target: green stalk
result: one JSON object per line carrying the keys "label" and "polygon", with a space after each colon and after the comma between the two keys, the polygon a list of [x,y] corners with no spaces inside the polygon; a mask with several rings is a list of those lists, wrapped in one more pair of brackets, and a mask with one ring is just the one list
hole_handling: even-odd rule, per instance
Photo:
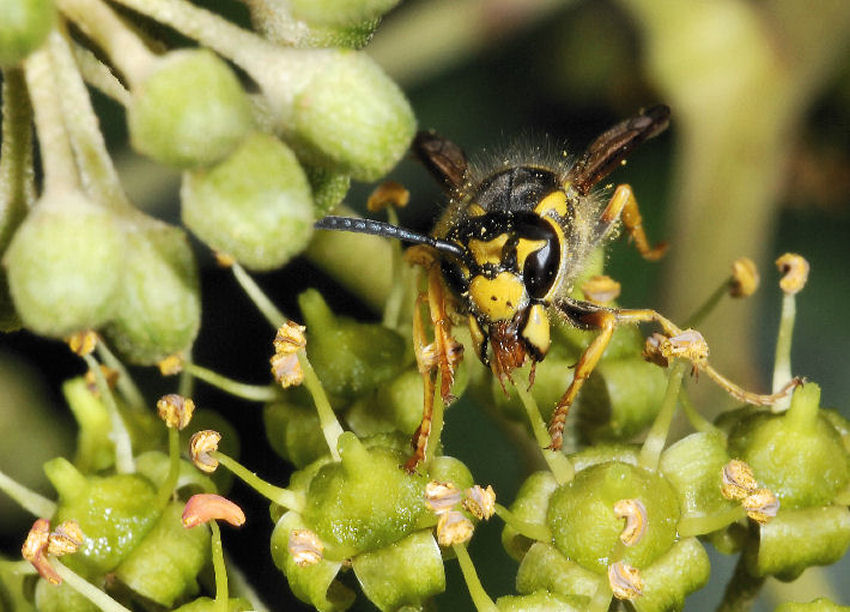
{"label": "green stalk", "polygon": [[[723,601],[717,608],[717,612],[746,612],[750,610],[765,583],[765,578],[753,576],[747,571],[743,553],[739,558],[733,575],[725,590]],[[756,544],[751,541],[746,545],[748,546]]]}
{"label": "green stalk", "polygon": [[214,608],[216,612],[228,612],[229,606],[229,596],[228,579],[224,559],[224,555],[221,536],[220,529],[216,521],[210,521],[212,556],[215,579],[215,603]]}
{"label": "green stalk", "polygon": [[112,427],[110,437],[115,447],[115,464],[117,473],[127,474],[136,472],[129,432],[121,416],[113,395],[97,360],[91,355],[84,355],[83,357],[88,367],[94,374],[98,390],[109,415]]}
{"label": "green stalk", "polygon": [[685,329],[698,327],[705,319],[717,306],[724,296],[728,294],[730,279],[726,279],[709,297],[685,322],[682,326]]}
{"label": "green stalk", "polygon": [[129,609],[123,606],[113,599],[103,591],[99,589],[84,579],[54,557],[50,557],[50,564],[56,572],[69,587],[87,599],[104,612],[131,612]]}
{"label": "green stalk", "polygon": [[521,535],[533,540],[543,542],[550,542],[552,537],[550,530],[545,525],[519,520],[510,510],[498,503],[495,506],[495,512],[504,522],[515,530]]}
{"label": "green stalk", "polygon": [[575,469],[567,457],[561,452],[547,448],[552,441],[533,395],[522,385],[514,384],[515,388],[527,413],[535,438],[541,450],[542,455],[558,484],[564,484],[571,481],[575,474]]}
{"label": "green stalk", "polygon": [[179,432],[176,427],[168,427],[169,447],[169,470],[165,480],[161,483],[157,492],[156,508],[164,509],[167,504],[172,497],[179,479],[180,465],[180,441]]}
{"label": "green stalk", "polygon": [[455,553],[470,595],[478,612],[497,612],[498,608],[486,592],[481,583],[478,576],[465,544],[455,544],[451,547]]}
{"label": "green stalk", "polygon": [[280,398],[280,390],[274,385],[256,385],[239,382],[189,361],[184,363],[183,370],[193,376],[234,396],[257,402],[269,402]]}
{"label": "green stalk", "polygon": [[125,366],[111,351],[102,338],[99,338],[97,343],[96,350],[101,361],[108,367],[118,372],[118,376],[116,386],[121,395],[129,407],[138,410],[143,410],[146,406],[146,402],[144,397],[136,385]]}
{"label": "green stalk", "polygon": [[[792,379],[791,358],[791,350],[796,310],[796,298],[794,293],[784,293],[783,297],[780,321],[775,352],[772,386],[773,392],[777,392]],[[781,412],[789,409],[791,405],[791,394],[776,401],[772,409],[775,412]]]}
{"label": "green stalk", "polygon": [[649,432],[641,449],[638,462],[640,466],[652,470],[657,469],[661,453],[665,445],[674,413],[684,374],[690,363],[684,360],[675,359],[669,375],[667,388],[663,399],[661,408]]}
{"label": "green stalk", "polygon": [[220,451],[212,451],[211,455],[240,479],[259,493],[271,501],[288,509],[298,512],[303,511],[304,501],[303,496],[285,488],[275,486],[262,479],[239,463],[239,462]]}
{"label": "green stalk", "polygon": [[57,506],[55,502],[22,485],[1,471],[0,472],[0,491],[3,491],[23,508],[34,516],[42,518],[50,518],[55,514]]}

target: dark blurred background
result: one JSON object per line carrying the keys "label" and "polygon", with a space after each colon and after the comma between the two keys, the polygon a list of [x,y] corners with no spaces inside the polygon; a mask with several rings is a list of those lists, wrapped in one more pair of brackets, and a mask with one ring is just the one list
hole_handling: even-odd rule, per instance
{"label": "dark blurred background", "polygon": [[[667,240],[672,246],[662,263],[646,264],[623,239],[611,246],[606,272],[623,283],[621,305],[656,308],[680,321],[724,280],[735,257],[747,255],[759,264],[763,286],[749,301],[724,301],[703,327],[716,366],[746,386],[769,389],[781,296],[773,260],[786,251],[801,253],[812,265],[809,284],[798,297],[792,370],[822,385],[822,403],[850,417],[850,323],[847,316],[850,294],[850,118],[850,4],[842,0],[685,3],[678,0],[585,1],[553,0],[410,0],[390,14],[367,51],[400,83],[410,98],[422,128],[435,128],[470,152],[497,149],[519,137],[529,142],[546,138],[576,154],[599,133],[642,107],[661,102],[673,107],[669,132],[639,148],[609,180],[634,186],[651,240]],[[71,452],[73,426],[60,394],[61,381],[84,370],[62,345],[21,332],[0,338],[0,469],[49,494],[39,470],[44,459]],[[199,363],[248,382],[265,383],[271,331],[236,287],[230,274],[215,267],[199,244],[203,273],[204,320],[194,355]],[[517,451],[477,407],[463,399],[448,412],[444,440],[447,452],[465,460],[480,483],[492,483],[505,504],[511,501],[524,476]],[[237,486],[233,494],[248,510],[248,527],[240,532],[224,529],[226,542],[273,609],[288,607],[288,588],[267,554],[271,522],[256,495]],[[176,223],[178,178],[124,151],[121,113],[111,102],[96,98],[133,201]],[[235,401],[199,383],[197,403],[218,410],[237,425],[242,436],[243,462],[271,481],[285,484],[290,469],[267,448],[259,406]],[[378,316],[303,258],[277,272],[258,276],[258,281],[287,314],[299,317],[294,298],[303,287],[318,286],[334,308],[365,319]],[[516,564],[501,550],[499,520],[480,527],[470,548],[485,587],[492,597],[513,592]],[[423,169],[407,159],[390,175],[411,189],[411,205],[400,212],[403,225],[427,232],[441,209],[441,193]],[[845,562],[820,573],[809,569],[797,585],[767,588],[762,610],[771,608],[772,597],[808,599],[824,594],[822,580],[831,580],[835,602],[850,603]],[[711,585],[689,599],[688,610],[714,609],[735,560],[714,555]],[[3,552],[17,555],[27,519],[0,498],[0,542]],[[449,592],[437,600],[439,609],[472,609],[456,564],[449,562]],[[134,371],[151,400],[173,387],[152,370]],[[697,384],[700,405],[719,411],[732,403],[705,382]],[[345,203],[360,212],[372,185],[354,185]]]}

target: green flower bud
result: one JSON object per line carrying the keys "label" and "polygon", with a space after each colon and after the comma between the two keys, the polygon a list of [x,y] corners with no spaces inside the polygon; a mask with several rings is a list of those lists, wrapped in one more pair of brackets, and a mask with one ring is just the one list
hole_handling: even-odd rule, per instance
{"label": "green flower bud", "polygon": [[850,611],[850,606],[846,606],[838,605],[826,598],[819,598],[807,603],[788,602],[781,604],[774,609],[774,612],[835,612]]}
{"label": "green flower bud", "polygon": [[[550,471],[542,471],[531,474],[521,486],[513,503],[509,509],[518,520],[537,525],[545,525],[549,503],[549,499],[558,485]],[[532,548],[533,541],[522,535],[509,524],[505,525],[501,537],[503,546],[510,556],[517,560],[522,560],[531,546]],[[526,593],[536,590],[539,587],[534,587],[527,590],[520,591]]]}
{"label": "green flower bud", "polygon": [[[298,59],[299,81],[305,84],[278,113],[281,118],[281,128],[301,156],[309,163],[333,168],[337,172],[348,173],[357,180],[374,181],[386,174],[406,152],[415,130],[415,119],[408,102],[400,90],[367,55],[358,52],[334,50],[300,50]],[[315,54],[311,63],[306,53]]]}
{"label": "green flower bud", "polygon": [[35,587],[35,610],[42,612],[98,612],[99,608],[67,584],[54,585],[43,579],[39,579]]}
{"label": "green flower bud", "polygon": [[504,596],[499,598],[496,603],[497,609],[503,612],[579,612],[586,610],[590,601],[589,597],[559,595],[543,591],[538,591],[528,595],[514,596]]}
{"label": "green flower bud", "polygon": [[593,572],[564,557],[555,547],[547,543],[537,542],[532,545],[521,561],[516,580],[517,589],[520,593],[529,594],[542,590],[564,596],[575,596],[592,597],[600,585],[600,575]]}
{"label": "green flower bud", "polygon": [[55,10],[54,3],[50,0],[0,0],[0,13],[3,17],[0,21],[0,66],[5,68],[17,65],[44,42],[55,21]]}
{"label": "green flower bud", "polygon": [[271,536],[271,553],[274,563],[285,575],[292,591],[300,600],[313,606],[320,611],[346,610],[353,602],[356,594],[335,579],[343,562],[323,559],[314,564],[298,566],[289,550],[289,539],[293,530],[309,528],[300,515],[294,512],[287,512],[277,522]]}
{"label": "green flower bud", "polygon": [[93,203],[81,193],[64,191],[45,194],[18,229],[4,257],[9,286],[17,310],[26,326],[39,334],[56,337],[64,337],[76,331],[100,327],[114,315],[116,304],[114,298],[124,273],[125,238],[115,214]]}
{"label": "green flower bud", "polygon": [[695,538],[687,538],[677,542],[663,555],[647,567],[641,570],[643,585],[642,594],[630,603],[637,612],[660,612],[683,609],[686,595],[702,588],[708,581],[710,573],[710,564],[708,556],[700,542]]}
{"label": "green flower bud", "polygon": [[[214,599],[209,597],[200,597],[175,609],[174,612],[218,612],[220,608],[220,603]],[[255,609],[253,605],[247,600],[243,598],[229,598],[227,604],[227,612],[248,612]]]}
{"label": "green flower bud", "polygon": [[434,458],[428,468],[428,476],[430,480],[446,483],[453,483],[457,489],[464,490],[471,487],[475,484],[472,474],[464,463],[453,457],[445,455],[441,455]]}
{"label": "green flower bud", "polygon": [[304,167],[313,195],[314,210],[316,218],[320,218],[332,212],[343,200],[349,190],[351,181],[349,175],[335,172],[325,168],[310,166]]}
{"label": "green flower bud", "polygon": [[428,599],[445,590],[445,575],[441,551],[430,529],[416,532],[397,542],[376,550],[358,555],[352,560],[352,567],[365,595],[382,611],[399,609],[405,606],[421,607]]}
{"label": "green flower bud", "polygon": [[623,520],[616,517],[613,508],[615,503],[624,499],[637,499],[645,506],[647,520],[645,531],[641,539],[626,550],[622,560],[636,568],[644,568],[670,549],[676,537],[676,525],[680,517],[678,498],[670,484],[661,476],[641,468],[618,462],[596,464],[577,473],[572,481],[559,487],[551,496],[547,516],[547,523],[552,533],[554,544],[562,554],[586,568],[600,573],[606,571],[608,556],[613,549],[623,529]]}
{"label": "green flower bud", "polygon": [[570,460],[577,472],[584,470],[591,466],[609,462],[619,462],[637,466],[640,448],[634,445],[612,444],[601,444],[588,447],[580,451],[570,455]]}
{"label": "green flower bud", "polygon": [[725,499],[721,493],[723,468],[729,460],[725,446],[725,440],[721,433],[694,433],[673,444],[662,453],[659,466],[661,472],[677,491],[683,519],[719,513],[735,508],[739,503]]}
{"label": "green flower bud", "polygon": [[399,453],[378,447],[367,449],[352,433],[344,433],[339,440],[340,462],[326,464],[320,468],[310,483],[303,517],[308,526],[317,533],[324,544],[326,558],[333,560],[347,559],[359,553],[378,549],[398,541],[416,529],[426,513],[426,507],[423,501],[424,477],[410,474],[399,468],[405,458]]}
{"label": "green flower bud", "polygon": [[625,440],[633,437],[651,424],[660,409],[667,384],[667,379],[664,370],[634,355],[629,358],[603,359],[585,385],[578,402],[579,426],[585,438],[594,442],[602,440]]}
{"label": "green flower bud", "polygon": [[193,343],[200,324],[200,302],[197,272],[194,257],[185,234],[181,229],[156,221],[143,218],[124,235],[127,249],[126,265],[117,301],[117,314],[104,331],[117,350],[131,362],[141,364],[153,364],[170,355],[186,350]]}
{"label": "green flower bud", "polygon": [[263,414],[266,436],[272,448],[283,458],[298,468],[302,468],[328,453],[328,446],[323,434],[315,408],[292,401],[280,401],[266,405]]}
{"label": "green flower bud", "polygon": [[399,0],[290,0],[289,5],[291,13],[294,18],[306,21],[312,24],[339,25],[358,23],[365,20],[380,17],[398,4]]}
{"label": "green flower bud", "polygon": [[850,545],[850,510],[844,506],[824,506],[794,510],[783,508],[769,523],[760,526],[759,546],[748,549],[747,565],[750,573],[756,576],[772,575],[787,581],[797,578],[805,569],[814,565],[829,565],[841,559]]}
{"label": "green flower bud", "polygon": [[85,477],[64,458],[55,458],[44,465],[45,473],[59,494],[59,505],[56,515],[52,520],[57,524],[65,520],[76,520],[85,535],[84,543],[75,554],[66,557],[64,561],[68,566],[86,576],[99,575],[113,570],[132,552],[158,520],[159,512],[155,504],[156,490],[148,480],[137,475],[122,474],[105,477]]}
{"label": "green flower bud", "polygon": [[111,424],[108,412],[102,402],[89,390],[85,381],[82,376],[65,382],[61,389],[79,427],[77,438],[77,445],[74,463],[79,470],[84,473],[89,473],[109,468],[114,464],[115,448],[109,437],[111,430]]}
{"label": "green flower bud", "polygon": [[279,140],[268,134],[254,132],[224,161],[215,167],[195,170],[184,175],[181,191],[183,223],[213,249],[228,254],[250,269],[267,270],[278,268],[306,247],[311,236],[314,219],[313,204],[309,183],[293,152]]}
{"label": "green flower bud", "polygon": [[250,131],[253,125],[251,106],[247,96],[238,80],[226,63],[210,51],[203,49],[171,51],[156,59],[148,74],[133,91],[127,114],[131,143],[136,150],[162,163],[181,168],[211,165],[228,156]]}
{"label": "green flower bud", "polygon": [[362,394],[395,377],[404,368],[405,341],[399,334],[378,324],[359,323],[347,318],[336,317],[328,307],[321,295],[316,290],[308,290],[301,294],[298,301],[308,330],[307,353],[312,364],[328,392],[348,398]]}
{"label": "green flower bud", "polygon": [[742,459],[751,466],[759,482],[769,489],[779,498],[783,509],[788,509],[827,505],[850,480],[850,462],[841,437],[827,418],[820,414],[818,406],[820,390],[816,384],[808,383],[794,392],[791,408],[781,416],[759,411],[740,420],[729,434],[728,450],[730,457]]}
{"label": "green flower bud", "polygon": [[118,567],[115,571],[115,576],[134,591],[148,599],[166,607],[172,607],[175,601],[186,596],[197,594],[199,587],[197,581],[198,574],[210,558],[210,533],[206,524],[189,530],[184,527],[181,520],[184,503],[174,502],[167,506],[157,522],[140,543]]}

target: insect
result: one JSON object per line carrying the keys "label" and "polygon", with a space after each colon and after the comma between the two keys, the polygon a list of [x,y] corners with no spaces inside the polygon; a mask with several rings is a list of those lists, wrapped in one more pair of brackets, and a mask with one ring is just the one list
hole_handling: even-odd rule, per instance
{"label": "insect", "polygon": [[[650,322],[658,324],[667,338],[690,337],[655,310],[614,308],[575,299],[569,295],[590,254],[612,236],[621,224],[645,260],[657,260],[663,255],[667,245],[649,245],[635,197],[629,185],[619,185],[607,203],[593,188],[619,166],[636,146],[667,128],[671,109],[660,104],[617,124],[596,138],[573,164],[503,162],[486,172],[476,172],[459,146],[431,132],[419,132],[413,143],[412,152],[444,187],[450,202],[430,237],[379,221],[330,216],[316,222],[316,228],[374,234],[430,247],[437,256],[441,281],[456,297],[468,323],[476,356],[503,382],[529,359],[533,364],[544,359],[550,347],[550,313],[557,313],[576,328],[599,331],[577,362],[571,381],[555,408],[549,424],[550,449],[561,449],[567,412],[605,350],[617,325]],[[710,368],[704,354],[682,354],[735,397],[749,403],[772,404],[779,396],[759,395],[744,391]],[[444,365],[451,369],[451,359],[444,358]]]}

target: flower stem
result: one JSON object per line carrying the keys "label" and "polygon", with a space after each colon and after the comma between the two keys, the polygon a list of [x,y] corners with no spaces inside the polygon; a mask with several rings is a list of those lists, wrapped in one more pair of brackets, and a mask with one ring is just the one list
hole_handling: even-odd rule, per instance
{"label": "flower stem", "polygon": [[454,544],[452,547],[456,555],[469,592],[477,611],[480,612],[497,612],[497,608],[492,599],[488,596],[481,583],[478,576],[465,544]]}
{"label": "flower stem", "polygon": [[72,49],[74,57],[84,80],[105,95],[125,108],[130,104],[130,93],[118,79],[109,67],[104,64],[92,51],[72,41]]}
{"label": "flower stem", "polygon": [[68,586],[91,602],[101,610],[105,612],[131,612],[126,608],[113,599],[103,591],[99,589],[81,577],[54,557],[50,557],[50,564],[56,572]]}
{"label": "flower stem", "polygon": [[135,472],[135,467],[130,436],[125,424],[120,414],[115,400],[97,360],[91,355],[84,355],[83,357],[88,367],[94,374],[98,390],[109,415],[112,427],[110,437],[115,447],[115,464],[117,473],[127,474]]}
{"label": "flower stem", "polygon": [[115,355],[101,338],[97,343],[96,349],[99,357],[105,365],[118,373],[118,377],[116,382],[116,386],[122,397],[129,407],[138,410],[142,410],[146,407],[146,403],[145,399],[127,370],[123,364]]}
{"label": "flower stem", "polygon": [[682,538],[704,535],[724,528],[733,523],[746,517],[746,510],[739,504],[723,512],[698,516],[683,516],[677,525],[678,536]]}
{"label": "flower stem", "polygon": [[683,411],[691,425],[696,431],[706,433],[719,432],[720,430],[712,423],[700,414],[691,400],[684,386],[681,386],[679,394],[679,400],[683,408]]}
{"label": "flower stem", "polygon": [[687,320],[682,326],[684,328],[694,328],[699,326],[705,319],[717,306],[724,296],[728,294],[731,278],[727,278]]}
{"label": "flower stem", "polygon": [[157,494],[157,498],[156,507],[161,509],[165,507],[171,498],[178,483],[180,468],[180,441],[179,432],[176,427],[168,427],[169,447],[169,470],[165,479],[160,485]]}
{"label": "flower stem", "polygon": [[684,374],[689,364],[685,359],[675,359],[669,375],[667,388],[663,399],[661,408],[647,436],[641,449],[638,462],[640,466],[653,470],[657,468],[659,459],[666,442],[676,405]]}
{"label": "flower stem", "polygon": [[44,191],[60,191],[79,188],[79,178],[62,113],[57,86],[47,50],[43,48],[32,53],[25,62],[25,76],[31,102],[33,106],[35,123],[42,160],[44,179]]}
{"label": "flower stem", "polygon": [[[783,293],[781,314],[775,353],[772,389],[774,393],[778,391],[792,379],[791,360],[791,349],[796,310],[796,298],[794,293]],[[791,405],[791,396],[789,395],[778,400],[773,407],[774,412],[786,411]]]}
{"label": "flower stem", "polygon": [[3,70],[2,97],[2,133],[0,137],[0,249],[4,249],[12,235],[34,200],[32,141],[31,127],[32,121],[32,111],[26,89],[26,85],[23,73],[20,69]]}
{"label": "flower stem", "polygon": [[3,491],[23,508],[34,516],[45,518],[51,517],[55,514],[57,506],[55,502],[22,485],[1,471],[0,472],[0,491]]}
{"label": "flower stem", "polygon": [[215,604],[214,608],[216,612],[228,612],[229,595],[228,580],[224,559],[224,555],[220,530],[216,521],[210,521],[212,557],[215,577]]}
{"label": "flower stem", "polygon": [[257,402],[267,402],[279,399],[280,395],[278,388],[272,385],[256,385],[238,382],[187,360],[183,366],[184,371],[199,379],[232,395]]}
{"label": "flower stem", "polygon": [[283,325],[287,319],[284,315],[271,301],[260,288],[249,274],[237,263],[233,263],[231,268],[235,278],[250,299],[261,313],[276,330]]}
{"label": "flower stem", "polygon": [[288,489],[275,486],[260,478],[253,472],[242,466],[239,462],[220,451],[215,451],[210,454],[235,475],[262,495],[273,502],[288,509],[299,512],[303,510],[304,502],[303,496]]}
{"label": "flower stem", "polygon": [[527,413],[534,435],[541,450],[542,455],[558,484],[565,484],[573,479],[575,470],[568,458],[561,452],[548,449],[551,440],[533,395],[522,385],[514,384],[515,388]]}
{"label": "flower stem", "polygon": [[308,358],[305,349],[301,349],[296,353],[304,375],[303,383],[311,395],[316,407],[322,431],[328,445],[331,455],[335,461],[340,461],[340,456],[337,448],[339,436],[343,433],[343,429],[336,417],[326,393]]}
{"label": "flower stem", "polygon": [[550,531],[544,524],[532,523],[518,519],[512,512],[502,505],[497,503],[495,507],[496,513],[505,523],[511,527],[521,535],[533,540],[544,542],[550,541],[552,536]]}
{"label": "flower stem", "polygon": [[[726,588],[723,600],[716,610],[720,612],[745,612],[750,610],[761,589],[765,582],[765,578],[753,576],[747,571],[743,553],[739,558],[732,577]],[[752,541],[746,545],[753,545]]]}

